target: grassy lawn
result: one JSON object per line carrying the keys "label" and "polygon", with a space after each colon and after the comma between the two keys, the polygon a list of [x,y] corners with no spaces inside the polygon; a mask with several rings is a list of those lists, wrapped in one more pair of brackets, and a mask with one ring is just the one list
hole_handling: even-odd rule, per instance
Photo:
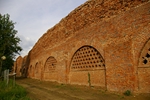
{"label": "grassy lawn", "polygon": [[31,100],[29,99],[31,98],[27,97],[27,93],[25,89],[22,87],[16,84],[14,85],[12,80],[9,81],[8,85],[7,86],[5,81],[1,81],[0,79],[0,100]]}

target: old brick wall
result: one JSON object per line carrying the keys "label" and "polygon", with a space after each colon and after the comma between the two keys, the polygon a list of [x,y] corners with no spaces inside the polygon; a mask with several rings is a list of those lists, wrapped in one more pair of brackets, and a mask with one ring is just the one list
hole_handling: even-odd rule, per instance
{"label": "old brick wall", "polygon": [[16,60],[16,62],[14,64],[14,74],[15,72],[17,76],[21,76],[21,71],[23,59],[20,55]]}
{"label": "old brick wall", "polygon": [[76,84],[83,85],[89,85],[89,83],[94,86],[100,86],[110,91],[118,91],[123,92],[129,90],[136,92],[150,92],[150,57],[149,59],[150,51],[149,53],[150,43],[147,41],[150,41],[150,2],[147,0],[142,1],[138,0],[130,0],[126,1],[118,0],[89,0],[82,5],[77,8],[64,18],[56,25],[52,28],[47,31],[38,41],[33,48],[29,53],[26,60],[26,71],[28,77],[34,78],[42,80],[52,81],[56,81],[62,83]]}
{"label": "old brick wall", "polygon": [[16,73],[17,77],[18,76],[26,77],[30,75],[28,75],[29,73],[28,68],[30,61],[30,57],[29,59],[30,55],[30,52],[29,54],[23,57],[19,56],[14,63],[13,69],[13,73]]}
{"label": "old brick wall", "polygon": [[26,71],[27,67],[26,66],[26,62],[27,56],[24,56],[22,60],[21,72],[23,77],[27,76],[26,75]]}
{"label": "old brick wall", "polygon": [[[115,29],[114,32],[121,33],[122,37],[118,37],[115,39],[111,40],[111,42],[105,49],[106,54],[105,57],[110,58],[105,60],[107,66],[113,66],[106,69],[110,71],[107,72],[107,88],[109,88],[114,91],[122,90],[127,89],[132,90],[133,88],[133,91],[141,90],[141,88],[145,88],[144,89],[143,93],[145,91],[149,92],[150,90],[149,84],[150,80],[150,79],[147,79],[150,77],[148,73],[145,73],[142,78],[141,75],[141,73],[139,73],[138,65],[140,57],[140,55],[145,43],[149,40],[150,36],[150,31],[149,24],[150,18],[149,7],[150,7],[149,3],[142,6],[139,6],[135,8],[130,10],[119,16],[118,15],[116,20],[112,19],[110,22],[116,23],[115,27],[112,29]],[[144,87],[140,87],[140,84],[146,84],[142,86]],[[110,50],[110,48],[113,49],[117,49],[115,50]],[[146,69],[149,70],[149,67]],[[141,81],[138,80],[143,80],[143,82]],[[118,34],[114,34],[114,36]],[[150,46],[150,45],[148,46],[149,48]]]}

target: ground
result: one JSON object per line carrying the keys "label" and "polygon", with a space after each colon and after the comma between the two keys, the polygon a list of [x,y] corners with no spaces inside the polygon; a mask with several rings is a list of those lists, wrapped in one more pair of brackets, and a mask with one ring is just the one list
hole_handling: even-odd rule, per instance
{"label": "ground", "polygon": [[27,89],[28,95],[31,99],[32,100],[150,100],[150,94],[133,94],[133,92],[131,96],[126,96],[122,94],[110,92],[104,90],[98,87],[92,87],[84,86],[72,85],[62,84],[55,82],[49,82],[32,79],[26,78],[17,78],[16,81],[16,83],[22,86]]}

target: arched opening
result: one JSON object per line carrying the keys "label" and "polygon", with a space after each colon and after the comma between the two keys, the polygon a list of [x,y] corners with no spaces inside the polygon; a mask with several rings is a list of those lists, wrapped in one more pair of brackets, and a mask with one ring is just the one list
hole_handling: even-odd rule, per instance
{"label": "arched opening", "polygon": [[141,54],[139,60],[138,72],[139,86],[139,90],[142,92],[150,92],[150,38],[145,44],[142,50],[141,49]]}
{"label": "arched opening", "polygon": [[70,71],[69,80],[71,84],[87,85],[92,84],[90,85],[105,87],[105,62],[103,58],[99,52],[94,47],[90,46],[84,46],[80,48],[74,53],[74,54],[71,61],[70,67]]}
{"label": "arched opening", "polygon": [[51,56],[46,60],[44,68],[44,73],[43,78],[46,80],[52,81],[56,81],[57,79],[57,74],[59,73],[56,73],[57,60],[53,57]]}
{"label": "arched opening", "polygon": [[55,58],[51,56],[46,60],[44,72],[47,72],[54,71],[56,67],[57,62]]}

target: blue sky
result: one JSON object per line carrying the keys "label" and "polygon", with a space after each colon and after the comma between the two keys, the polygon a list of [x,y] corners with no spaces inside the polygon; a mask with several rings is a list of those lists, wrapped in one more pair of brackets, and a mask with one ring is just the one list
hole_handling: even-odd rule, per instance
{"label": "blue sky", "polygon": [[60,22],[59,21],[70,13],[74,9],[82,4],[88,0],[0,0],[0,12],[2,15],[7,13],[10,15],[10,19],[14,21],[12,22],[16,22],[15,27],[16,30],[18,31],[17,35],[21,40],[20,45],[23,49],[22,53],[21,51],[21,56],[24,56],[28,54],[29,50],[31,50],[33,46],[37,41],[45,32],[56,24]]}

